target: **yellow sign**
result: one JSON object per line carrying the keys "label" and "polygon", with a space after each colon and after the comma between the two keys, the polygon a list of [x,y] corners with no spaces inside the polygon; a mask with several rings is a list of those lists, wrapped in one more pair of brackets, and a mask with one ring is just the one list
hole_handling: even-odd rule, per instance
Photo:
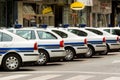
{"label": "yellow sign", "polygon": [[70,7],[71,9],[75,10],[79,10],[84,9],[85,5],[83,3],[79,2],[75,2],[71,4]]}
{"label": "yellow sign", "polygon": [[50,7],[46,7],[48,8],[43,9],[42,14],[46,14],[52,12],[52,8]]}

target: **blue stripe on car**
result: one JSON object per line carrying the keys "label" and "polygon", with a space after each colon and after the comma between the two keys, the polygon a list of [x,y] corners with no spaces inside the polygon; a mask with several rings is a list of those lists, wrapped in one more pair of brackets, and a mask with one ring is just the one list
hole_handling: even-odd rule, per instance
{"label": "blue stripe on car", "polygon": [[42,45],[38,45],[38,47],[42,47],[46,49],[59,49],[60,47],[60,45],[58,44],[44,44]]}
{"label": "blue stripe on car", "polygon": [[34,48],[0,48],[0,54],[3,54],[10,50],[15,50],[17,52],[33,52],[34,50]]}
{"label": "blue stripe on car", "polygon": [[[42,45],[38,45],[38,47],[44,47],[46,49],[59,49],[60,47],[60,45],[58,44],[44,44]],[[79,46],[84,46],[84,42],[78,42],[80,43],[76,42],[74,42],[70,43],[72,42],[66,43],[67,42],[63,43],[66,45]]]}
{"label": "blue stripe on car", "polygon": [[[88,41],[88,43],[95,44],[102,44],[104,42],[102,41]],[[116,43],[116,40],[106,40],[107,43]]]}
{"label": "blue stripe on car", "polygon": [[65,42],[65,45],[69,45],[76,46],[84,46],[84,42]]}
{"label": "blue stripe on car", "polygon": [[102,44],[104,42],[102,41],[88,41],[88,43],[95,44]]}
{"label": "blue stripe on car", "polygon": [[118,41],[116,40],[106,40],[107,43],[116,43]]}

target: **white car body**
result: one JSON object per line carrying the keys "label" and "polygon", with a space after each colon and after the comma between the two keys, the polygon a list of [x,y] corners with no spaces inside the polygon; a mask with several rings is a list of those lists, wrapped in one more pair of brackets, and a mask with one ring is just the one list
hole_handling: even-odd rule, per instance
{"label": "white car body", "polygon": [[110,51],[111,49],[111,51],[114,50],[112,51],[116,50],[119,50],[120,48],[119,36],[115,35],[113,35],[107,32],[102,30],[99,28],[93,28],[89,27],[91,28],[88,27],[85,29],[89,30],[87,29],[92,30],[96,30],[98,34],[99,31],[101,33],[98,35],[105,36],[107,45]]}
{"label": "white car body", "polygon": [[[47,30],[50,30],[56,33],[55,31],[60,32],[62,32],[64,36],[64,34],[68,35],[66,37],[62,37],[64,41],[65,45],[65,47],[72,47],[75,51],[75,55],[84,54],[86,54],[88,52],[88,48],[86,42],[85,43],[86,38],[76,36],[76,35],[69,32],[65,30],[58,28],[47,28]],[[59,36],[60,36],[60,35],[59,34]]]}
{"label": "white car body", "polygon": [[[93,46],[95,52],[107,51],[106,50],[106,45],[104,41],[103,43],[103,38],[105,37],[99,36],[91,32],[86,30],[83,28],[71,27],[67,27],[69,28],[65,28],[70,32],[76,34],[78,36],[79,36],[87,38],[88,44],[89,45]],[[74,33],[75,32],[78,32],[78,34]],[[80,31],[82,34],[79,34]],[[74,29],[74,32],[72,32],[73,31]]]}
{"label": "white car body", "polygon": [[[37,28],[19,28],[19,29],[6,29],[12,32],[13,31],[13,33],[15,33],[20,36],[19,34],[19,31],[22,31],[23,32],[23,31],[32,31],[34,33],[34,35],[35,36],[34,39],[27,39],[31,41],[37,41],[38,43],[39,50],[45,50],[48,53],[48,56],[50,58],[50,61],[51,59],[61,59],[61,58],[64,58],[66,54],[64,49],[64,46],[61,47],[60,45],[60,42],[62,42],[64,40],[61,38],[60,37],[52,32],[48,31],[44,29],[37,29]],[[39,38],[40,36],[38,35],[38,31],[52,34],[53,35],[56,37],[56,39],[43,39],[46,38],[46,34],[43,34],[43,36],[41,36],[42,37],[42,39]],[[22,35],[22,37],[26,38],[25,37],[28,38],[28,36],[26,36],[26,35],[29,35],[29,33],[28,34],[26,34],[26,32],[25,33],[26,34],[25,36]],[[33,35],[33,34],[32,34]]]}
{"label": "white car body", "polygon": [[[23,63],[24,62],[29,62],[33,61],[36,62],[39,58],[39,54],[38,49],[36,50],[34,50],[35,44],[37,48],[37,46],[38,46],[36,42],[34,41],[28,41],[25,39],[19,36],[5,30],[0,30],[0,65],[2,65],[3,60],[7,55],[12,54],[19,55]],[[11,41],[10,39],[11,37]]]}

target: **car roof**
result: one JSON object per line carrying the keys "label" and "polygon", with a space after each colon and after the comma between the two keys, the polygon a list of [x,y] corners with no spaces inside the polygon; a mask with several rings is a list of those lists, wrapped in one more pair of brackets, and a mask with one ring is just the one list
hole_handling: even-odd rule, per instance
{"label": "car roof", "polygon": [[97,30],[103,33],[103,35],[108,35],[106,36],[113,35],[109,33],[105,31],[104,31],[99,28],[88,27],[85,29],[92,29]]}
{"label": "car roof", "polygon": [[31,30],[38,31],[39,30],[52,33],[54,35],[59,39],[61,39],[61,37],[50,30],[46,29],[48,28],[43,28],[31,27],[26,27],[22,28],[12,28],[7,30]]}

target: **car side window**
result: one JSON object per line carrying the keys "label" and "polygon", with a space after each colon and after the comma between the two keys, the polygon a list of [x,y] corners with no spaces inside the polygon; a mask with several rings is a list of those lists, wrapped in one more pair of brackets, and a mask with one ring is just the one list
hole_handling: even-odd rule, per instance
{"label": "car side window", "polygon": [[101,31],[93,29],[85,29],[92,32],[98,35],[103,35],[103,33]]}
{"label": "car side window", "polygon": [[69,36],[67,34],[61,31],[56,30],[52,30],[53,32],[57,34],[61,37],[63,38],[67,38]]}
{"label": "car side window", "polygon": [[57,37],[51,33],[49,32],[41,31],[37,31],[39,38],[40,39],[57,39]]}
{"label": "car side window", "polygon": [[69,29],[67,30],[79,36],[87,36],[87,33],[83,31],[74,29]]}
{"label": "car side window", "polygon": [[113,31],[112,29],[112,33],[114,30],[114,33],[112,34],[119,35],[120,37],[120,30],[116,29],[114,29]]}
{"label": "car side window", "polygon": [[32,30],[16,30],[16,34],[26,39],[31,40],[32,39],[36,39],[35,32]]}
{"label": "car side window", "polygon": [[12,37],[9,35],[5,33],[0,32],[0,40],[1,42],[12,41]]}

